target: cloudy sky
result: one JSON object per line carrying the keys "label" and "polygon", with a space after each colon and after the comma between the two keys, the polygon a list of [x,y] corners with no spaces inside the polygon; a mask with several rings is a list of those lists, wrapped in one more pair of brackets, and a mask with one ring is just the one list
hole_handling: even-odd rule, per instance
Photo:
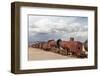
{"label": "cloudy sky", "polygon": [[54,40],[60,39],[65,40],[69,40],[70,37],[74,37],[75,40],[83,41],[82,42],[86,40],[88,36],[88,19],[87,17],[83,17],[69,16],[51,16],[35,15],[29,15],[29,20],[28,18],[29,22],[29,25],[28,23],[29,29],[28,27],[29,31],[29,36],[28,40],[29,38],[29,44],[30,42],[39,41],[46,41],[50,39],[56,39]]}

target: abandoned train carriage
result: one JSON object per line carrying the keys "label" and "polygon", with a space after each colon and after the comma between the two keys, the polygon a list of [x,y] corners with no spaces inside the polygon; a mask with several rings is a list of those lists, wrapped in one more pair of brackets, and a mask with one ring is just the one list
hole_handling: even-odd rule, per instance
{"label": "abandoned train carriage", "polygon": [[67,52],[67,54],[72,53],[74,55],[80,55],[81,51],[82,53],[82,48],[83,44],[81,42],[77,41],[63,41],[61,42],[60,43],[60,47],[66,50]]}
{"label": "abandoned train carriage", "polygon": [[[46,42],[40,42],[33,45],[34,48],[37,48],[42,49],[48,51],[52,51],[53,48],[59,49],[62,48],[66,54],[67,55],[69,55],[69,53],[76,56],[80,56],[83,51],[82,49],[83,47],[83,43],[79,41],[74,41],[74,39],[72,38],[70,38],[70,41],[63,41],[60,39],[56,40],[58,41],[53,40],[49,40]],[[61,49],[60,52],[62,51]]]}

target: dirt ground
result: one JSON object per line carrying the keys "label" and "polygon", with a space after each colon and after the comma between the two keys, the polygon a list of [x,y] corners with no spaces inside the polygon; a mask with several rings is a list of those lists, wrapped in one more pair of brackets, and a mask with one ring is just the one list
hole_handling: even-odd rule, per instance
{"label": "dirt ground", "polygon": [[75,59],[75,57],[68,56],[64,56],[59,54],[48,51],[43,51],[45,50],[35,48],[29,47],[28,54],[28,60],[48,60],[61,59]]}

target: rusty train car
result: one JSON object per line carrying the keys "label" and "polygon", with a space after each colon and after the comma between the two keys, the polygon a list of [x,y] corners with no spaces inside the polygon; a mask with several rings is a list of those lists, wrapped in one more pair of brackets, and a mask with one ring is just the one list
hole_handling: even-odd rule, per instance
{"label": "rusty train car", "polygon": [[78,57],[79,56],[82,54],[83,54],[83,49],[82,51],[83,45],[83,43],[79,41],[74,41],[74,39],[70,39],[70,41],[64,41],[60,40],[59,43],[57,39],[57,41],[53,40],[49,40],[46,42],[39,42],[35,44],[32,45],[33,48],[37,48],[42,49],[47,51],[51,51],[52,53],[52,49],[55,48],[55,49],[59,49],[59,50],[59,53],[60,55],[62,50],[60,50],[61,49],[63,49],[66,56],[67,55],[71,54]]}
{"label": "rusty train car", "polygon": [[60,47],[66,50],[64,51],[67,51],[67,55],[71,53],[73,55],[79,56],[82,52],[82,48],[83,44],[81,42],[77,41],[64,41],[60,42]]}

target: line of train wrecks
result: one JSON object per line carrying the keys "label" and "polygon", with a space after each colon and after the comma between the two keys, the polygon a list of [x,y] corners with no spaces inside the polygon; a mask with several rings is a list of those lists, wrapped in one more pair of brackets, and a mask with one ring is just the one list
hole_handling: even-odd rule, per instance
{"label": "line of train wrecks", "polygon": [[56,40],[58,41],[53,40],[49,40],[46,42],[37,42],[32,44],[31,47],[36,48],[42,49],[46,51],[50,51],[56,53],[67,56],[72,56],[80,58],[87,58],[88,48],[87,43],[88,45],[87,40],[83,43],[79,41],[74,41],[74,38],[70,38],[70,40],[68,41],[63,41],[60,39]]}

